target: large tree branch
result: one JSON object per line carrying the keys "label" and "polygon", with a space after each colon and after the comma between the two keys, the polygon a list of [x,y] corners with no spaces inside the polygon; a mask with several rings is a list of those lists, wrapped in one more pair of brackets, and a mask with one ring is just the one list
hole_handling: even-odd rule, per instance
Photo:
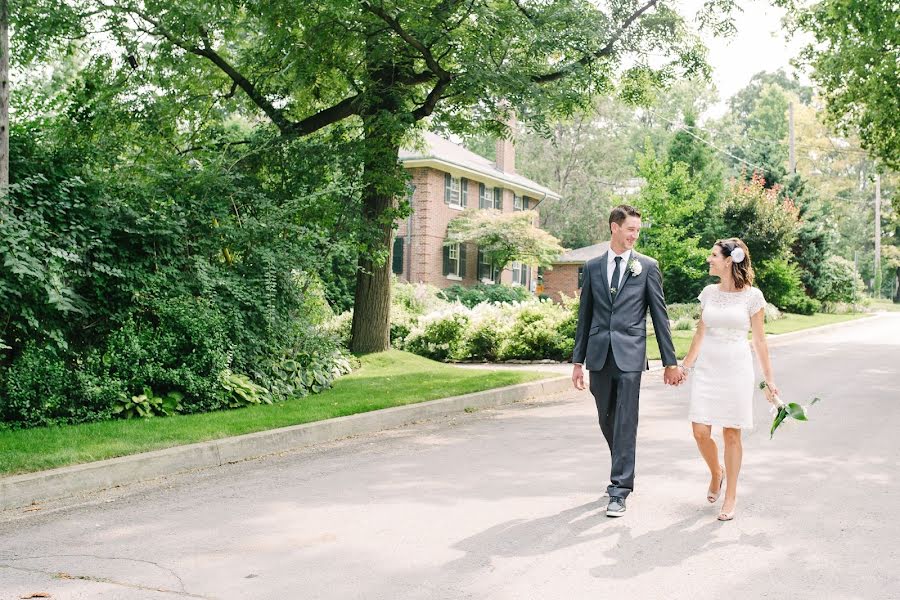
{"label": "large tree branch", "polygon": [[423,104],[413,111],[412,116],[416,122],[426,117],[431,115],[438,102],[441,98],[443,93],[450,84],[450,80],[439,79],[434,88],[430,91]]}
{"label": "large tree branch", "polygon": [[431,71],[441,79],[449,79],[453,76],[443,68],[434,57],[429,47],[416,38],[403,28],[399,22],[399,18],[391,17],[383,8],[374,6],[370,1],[364,0],[362,4],[367,10],[381,19],[390,26],[392,30],[404,40],[409,45],[418,51]]}
{"label": "large tree branch", "polygon": [[202,47],[177,36],[170,31],[157,19],[133,7],[129,8],[100,4],[110,12],[131,14],[152,25],[154,29],[140,28],[146,33],[169,40],[172,44],[192,54],[208,59],[232,81],[232,92],[228,95],[232,95],[236,87],[242,89],[256,106],[261,109],[282,134],[303,136],[314,132],[326,126],[358,113],[359,108],[359,94],[349,97],[298,122],[288,119],[282,110],[275,107],[259,90],[256,86],[223,57],[213,49],[206,29],[201,28]]}
{"label": "large tree branch", "polygon": [[632,24],[637,20],[648,10],[657,4],[659,0],[649,0],[646,4],[630,15],[615,32],[609,40],[603,47],[560,69],[549,73],[533,76],[532,79],[533,83],[542,84],[549,83],[560,79],[578,69],[589,65],[598,59],[611,54],[615,44]]}
{"label": "large tree branch", "polygon": [[514,4],[517,8],[528,20],[533,22],[534,18],[532,14],[523,6],[520,0],[512,0]]}
{"label": "large tree branch", "polygon": [[361,95],[358,94],[347,98],[328,108],[322,110],[315,114],[303,119],[299,122],[291,123],[286,130],[281,132],[289,135],[302,136],[308,135],[322,128],[356,114],[359,114]]}

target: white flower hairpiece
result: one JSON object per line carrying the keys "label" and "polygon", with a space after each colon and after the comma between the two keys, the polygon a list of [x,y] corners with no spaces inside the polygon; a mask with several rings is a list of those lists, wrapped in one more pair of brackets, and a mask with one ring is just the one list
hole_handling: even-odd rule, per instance
{"label": "white flower hairpiece", "polygon": [[741,263],[745,260],[746,256],[743,250],[739,247],[736,247],[731,251],[730,256],[734,263]]}

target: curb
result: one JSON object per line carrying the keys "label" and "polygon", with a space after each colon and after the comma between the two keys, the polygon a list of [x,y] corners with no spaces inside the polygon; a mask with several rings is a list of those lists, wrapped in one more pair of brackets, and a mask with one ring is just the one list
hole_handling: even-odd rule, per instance
{"label": "curb", "polygon": [[417,421],[459,413],[468,408],[489,408],[562,392],[572,389],[571,377],[564,376],[459,396],[388,408],[315,422],[237,436],[38,472],[0,478],[0,510],[17,508],[41,501],[62,498],[85,492],[91,492],[193,470],[214,467],[353,436],[399,427]]}

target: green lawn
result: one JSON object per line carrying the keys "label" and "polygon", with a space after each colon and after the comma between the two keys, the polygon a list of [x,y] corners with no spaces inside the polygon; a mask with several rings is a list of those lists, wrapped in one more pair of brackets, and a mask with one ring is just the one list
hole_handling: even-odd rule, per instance
{"label": "green lawn", "polygon": [[384,408],[464,394],[556,376],[552,373],[500,370],[462,369],[398,351],[362,356],[362,368],[336,381],[332,389],[310,397],[275,404],[211,413],[142,420],[115,421],[69,426],[0,432],[0,475],[9,475],[92,461],[310,422]]}
{"label": "green lawn", "polygon": [[785,314],[783,318],[766,324],[765,329],[767,334],[780,334],[851,320],[857,319],[868,315],[863,313],[843,314],[829,314],[820,313],[812,315],[808,315]]}
{"label": "green lawn", "polygon": [[[783,318],[772,322],[766,323],[765,328],[767,334],[782,334],[801,330],[860,318],[868,315],[863,313],[845,314],[826,314],[821,313],[812,315],[785,314]],[[672,333],[676,354],[679,359],[683,358],[689,349],[694,331],[674,330]],[[650,360],[659,360],[660,356],[655,337],[649,335],[647,343],[648,356]]]}
{"label": "green lawn", "polygon": [[[673,343],[675,347],[676,355],[679,359],[684,357],[688,351],[693,337],[694,332],[685,330],[672,330]],[[660,360],[661,356],[658,347],[655,334],[647,337],[647,352],[649,360]]]}
{"label": "green lawn", "polygon": [[870,309],[874,311],[881,311],[900,312],[900,304],[895,303],[890,299],[872,299],[871,302]]}

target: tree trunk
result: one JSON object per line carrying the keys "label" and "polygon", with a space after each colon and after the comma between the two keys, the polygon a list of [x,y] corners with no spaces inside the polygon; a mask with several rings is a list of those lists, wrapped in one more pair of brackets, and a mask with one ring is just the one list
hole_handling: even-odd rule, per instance
{"label": "tree trunk", "polygon": [[[391,265],[389,257],[377,266],[370,256],[360,256],[354,304],[354,311],[351,329],[351,351],[358,354],[386,351],[390,346]],[[378,230],[379,246],[391,252],[393,234],[393,223],[384,223],[380,216],[395,205],[393,196],[378,191],[367,185],[365,203],[366,221]],[[395,149],[394,156],[395,162],[398,153]]]}
{"label": "tree trunk", "polygon": [[351,352],[359,354],[387,351],[390,345],[391,265],[390,255],[392,248],[396,202],[397,182],[402,180],[399,164],[399,141],[393,120],[385,119],[385,111],[379,111],[376,116],[364,117],[365,142],[363,184],[364,216],[367,230],[365,234],[371,248],[384,251],[386,259],[376,264],[372,252],[362,252],[359,259],[350,345]]}
{"label": "tree trunk", "polygon": [[897,284],[893,300],[894,304],[900,304],[900,267],[897,267],[895,275]]}
{"label": "tree trunk", "polygon": [[9,178],[9,96],[10,92],[9,83],[9,40],[8,36],[9,14],[8,0],[0,0],[0,198],[4,198],[8,192]]}
{"label": "tree trunk", "polygon": [[386,54],[380,38],[383,34],[382,24],[376,22],[372,24],[366,47],[366,69],[370,78],[366,106],[361,115],[364,135],[363,166],[363,208],[369,248],[383,251],[385,260],[376,264],[371,251],[361,253],[359,259],[350,345],[351,352],[362,354],[385,351],[390,348],[391,255],[397,203],[396,199],[405,187],[402,168],[399,164],[399,148],[404,135],[413,124],[411,116],[401,110],[400,90],[394,85],[402,60],[391,54]]}

